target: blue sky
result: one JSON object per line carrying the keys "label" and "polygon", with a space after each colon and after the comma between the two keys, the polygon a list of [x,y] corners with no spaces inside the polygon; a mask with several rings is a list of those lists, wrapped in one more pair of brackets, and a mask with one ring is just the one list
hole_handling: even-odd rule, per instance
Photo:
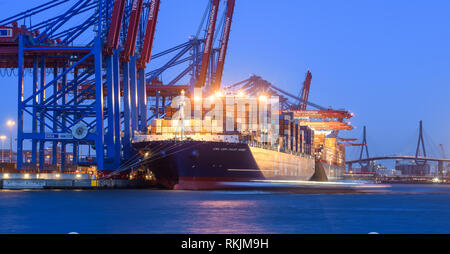
{"label": "blue sky", "polygon": [[[340,136],[361,138],[363,125],[367,125],[370,152],[375,155],[414,152],[419,120],[423,120],[426,133],[430,140],[426,143],[443,144],[450,156],[450,21],[448,17],[450,2],[434,0],[426,1],[386,0],[368,1],[347,0],[343,1],[319,0],[312,1],[292,0],[237,0],[223,81],[228,84],[245,79],[252,73],[256,74],[286,90],[297,94],[301,88],[305,73],[309,68],[313,75],[310,96],[311,101],[320,105],[347,109],[356,114],[350,121],[357,128]],[[206,0],[164,0],[161,4],[153,54],[186,41],[189,35],[195,34],[206,4]],[[14,79],[0,78],[2,94],[0,98],[0,119],[15,118],[17,103],[17,84]],[[0,1],[1,12],[0,19],[22,10],[23,6],[32,7],[41,1]],[[6,125],[0,124],[0,133],[8,134]],[[357,155],[350,148],[347,153],[349,159]]]}

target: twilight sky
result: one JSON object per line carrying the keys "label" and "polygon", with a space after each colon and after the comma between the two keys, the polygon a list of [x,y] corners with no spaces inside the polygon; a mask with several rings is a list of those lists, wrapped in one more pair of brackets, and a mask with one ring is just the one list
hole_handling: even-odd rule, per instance
{"label": "twilight sky", "polygon": [[[223,81],[228,84],[243,80],[253,73],[294,94],[298,94],[307,69],[311,70],[313,76],[310,94],[310,101],[327,107],[344,108],[356,114],[350,121],[356,128],[352,131],[342,132],[341,137],[362,137],[362,126],[367,125],[370,154],[375,155],[402,153],[413,153],[416,145],[419,119],[424,121],[425,137],[432,153],[439,155],[438,144],[442,143],[450,156],[450,20],[448,14],[450,10],[450,2],[445,0],[418,1],[414,0],[368,0],[364,1],[350,0],[343,1],[321,0],[310,1],[296,0],[237,0]],[[206,4],[206,0],[164,0],[161,4],[153,54],[186,41],[189,35],[195,34]],[[0,123],[17,116],[17,79],[0,77]],[[0,0],[1,19],[43,2],[35,0],[11,1]],[[355,158],[359,152],[349,148],[347,152],[347,159]],[[7,124],[0,124],[0,134],[9,134]]]}

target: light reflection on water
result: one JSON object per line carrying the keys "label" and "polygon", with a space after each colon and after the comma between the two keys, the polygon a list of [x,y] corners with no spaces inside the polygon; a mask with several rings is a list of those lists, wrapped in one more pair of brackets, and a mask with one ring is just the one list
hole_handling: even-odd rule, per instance
{"label": "light reflection on water", "polygon": [[369,232],[390,233],[450,233],[450,185],[396,185],[387,193],[357,194],[301,194],[253,190],[237,191],[184,191],[138,190],[70,191],[65,190],[23,191],[0,191],[0,233],[66,233],[70,232],[89,233],[360,233],[365,234]]}
{"label": "light reflection on water", "polygon": [[199,208],[202,209],[240,209],[248,207],[257,202],[251,201],[236,201],[232,200],[232,201],[219,200],[219,201],[214,200],[212,201],[200,201],[199,204]]}
{"label": "light reflection on water", "polygon": [[253,223],[251,211],[255,210],[258,206],[258,202],[250,200],[207,200],[198,202],[194,201],[191,205],[196,208],[193,212],[192,216],[201,219],[194,222],[186,228],[189,233],[201,233],[205,234],[212,233],[239,233],[262,232],[265,230]]}

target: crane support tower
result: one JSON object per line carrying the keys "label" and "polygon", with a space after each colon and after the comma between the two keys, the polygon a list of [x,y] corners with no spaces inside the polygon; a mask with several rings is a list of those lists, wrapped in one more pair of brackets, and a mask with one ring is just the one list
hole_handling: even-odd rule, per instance
{"label": "crane support tower", "polygon": [[[124,159],[130,156],[132,134],[136,131],[144,131],[146,124],[145,109],[146,96],[138,91],[145,90],[145,83],[136,81],[136,54],[147,63],[150,59],[150,49],[156,23],[158,0],[147,1],[145,7],[142,0],[129,1],[125,0],[80,0],[76,1],[61,0],[51,1],[1,21],[1,29],[12,31],[11,36],[0,41],[0,68],[18,68],[18,106],[17,169],[30,169],[68,171],[75,169],[80,165],[95,165],[98,170],[108,170],[120,168]],[[140,18],[150,11],[153,6],[151,22],[146,22],[151,32],[145,39],[145,50],[135,47],[143,44],[138,37]],[[31,142],[31,161],[24,160],[23,150],[24,142]],[[26,26],[18,26],[19,21],[30,19],[43,21]],[[48,18],[55,7],[67,9],[63,14]],[[52,153],[50,165],[44,156],[47,149],[51,149]],[[69,21],[78,20],[81,14],[90,16],[71,26]],[[71,163],[67,164],[68,159],[67,152],[68,147],[73,147]],[[27,68],[32,74],[32,82],[23,78]],[[77,38],[90,36],[92,40],[87,43],[81,43]],[[31,131],[25,131],[24,123],[30,121]],[[121,109],[121,99],[123,95],[124,109]],[[142,118],[140,128],[136,123]]]}
{"label": "crane support tower", "polygon": [[[219,50],[213,48],[214,40],[217,36],[216,22],[220,0],[207,0],[208,7],[204,15],[209,14],[206,24],[202,21],[199,28],[206,27],[205,38],[190,37],[188,41],[156,54],[152,53],[160,4],[160,0],[55,0],[49,1],[0,21],[0,32],[6,36],[0,37],[0,68],[5,72],[9,69],[17,69],[18,98],[17,135],[17,170],[57,171],[62,172],[74,171],[80,166],[94,166],[100,171],[122,169],[128,166],[133,155],[132,141],[136,133],[146,133],[149,120],[164,116],[172,98],[184,91],[188,92],[195,86],[205,86],[207,77],[215,77],[215,81],[209,78],[208,84],[220,87],[235,0],[228,0]],[[160,80],[161,74],[173,67],[185,64],[189,65],[167,82]],[[171,54],[175,55],[159,67],[147,70],[150,61]],[[31,156],[23,149],[31,146]],[[188,83],[183,82],[190,73],[191,78]],[[213,52],[219,52],[217,63]],[[29,71],[31,78],[24,78]],[[23,126],[31,126],[29,131]],[[216,67],[211,69],[210,63]]]}

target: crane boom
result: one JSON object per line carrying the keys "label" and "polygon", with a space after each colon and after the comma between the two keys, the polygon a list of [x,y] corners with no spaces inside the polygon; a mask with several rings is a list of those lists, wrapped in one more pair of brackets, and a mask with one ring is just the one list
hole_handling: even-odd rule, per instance
{"label": "crane boom", "polygon": [[302,94],[301,95],[302,101],[300,105],[300,110],[306,110],[306,102],[308,101],[310,86],[312,78],[312,75],[309,69],[306,75],[305,80],[303,84]]}
{"label": "crane boom", "polygon": [[294,113],[294,117],[299,118],[315,118],[313,119],[325,118],[350,119],[353,115],[347,111],[343,110],[333,110],[329,109],[327,110],[289,110],[289,112],[293,112]]}
{"label": "crane boom", "polygon": [[355,138],[338,138],[339,141],[356,141],[359,139]]}
{"label": "crane boom", "polygon": [[208,69],[209,61],[211,53],[216,23],[219,4],[219,0],[212,0],[212,2],[208,24],[207,32],[205,40],[201,65],[200,72],[199,76],[195,85],[195,87],[200,87],[204,86],[206,79]]}
{"label": "crane boom", "polygon": [[227,6],[225,22],[223,29],[223,31],[219,54],[218,59],[216,74],[215,76],[215,80],[212,87],[213,91],[220,89],[220,86],[224,67],[226,54],[228,45],[230,31],[232,19],[234,10],[235,0],[228,0],[227,2]]}
{"label": "crane boom", "polygon": [[307,126],[315,130],[352,130],[353,128],[354,127],[350,125],[350,123],[335,121],[330,121],[316,122],[301,120],[299,125],[306,126]]}
{"label": "crane boom", "polygon": [[141,13],[142,10],[143,0],[133,0],[131,10],[128,27],[128,31],[124,47],[124,49],[122,52],[122,61],[128,62],[130,57],[134,55],[138,29]]}
{"label": "crane boom", "polygon": [[140,58],[138,59],[137,64],[138,68],[145,68],[145,64],[150,62],[152,47],[153,44],[156,25],[158,15],[159,11],[160,0],[152,0],[148,7],[150,7],[146,26],[146,30],[144,40],[143,46]]}
{"label": "crane boom", "polygon": [[126,0],[116,0],[114,3],[112,16],[107,39],[105,46],[105,52],[110,55],[114,54],[113,53],[113,49],[117,49],[118,47],[119,41],[120,31],[122,24]]}

